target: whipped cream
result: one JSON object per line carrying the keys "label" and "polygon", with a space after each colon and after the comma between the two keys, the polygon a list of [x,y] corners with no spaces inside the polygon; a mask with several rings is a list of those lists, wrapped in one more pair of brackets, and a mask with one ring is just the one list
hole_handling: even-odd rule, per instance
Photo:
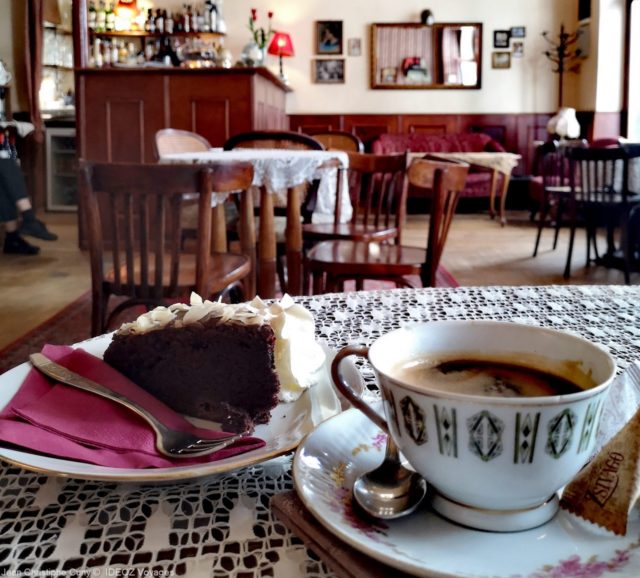
{"label": "whipped cream", "polygon": [[325,360],[325,352],[315,339],[315,323],[312,314],[286,294],[279,302],[268,305],[258,297],[247,303],[228,304],[217,301],[204,300],[195,293],[191,293],[190,305],[178,303],[166,307],[160,306],[138,317],[134,322],[123,324],[117,333],[124,334],[142,334],[161,329],[170,324],[179,327],[217,317],[226,323],[235,323],[249,325],[270,324],[275,334],[275,366],[281,385],[279,396],[280,400],[289,402],[298,399],[304,390],[317,381],[319,372]]}

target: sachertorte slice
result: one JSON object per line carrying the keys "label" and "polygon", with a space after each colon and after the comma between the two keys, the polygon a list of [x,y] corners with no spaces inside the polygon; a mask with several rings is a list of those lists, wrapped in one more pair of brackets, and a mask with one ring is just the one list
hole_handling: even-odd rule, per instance
{"label": "sachertorte slice", "polygon": [[[313,371],[324,362],[324,353],[315,341],[312,315],[288,297],[280,303],[268,306],[258,298],[250,303],[232,305],[202,300],[198,295],[193,295],[191,305],[180,304],[157,308],[141,316],[135,322],[124,325],[115,333],[103,359],[141,387],[179,413],[220,423],[226,431],[251,432],[255,424],[268,423],[271,411],[280,399],[289,401],[298,397],[304,388],[311,384]],[[298,367],[302,358],[304,362],[302,371]],[[286,386],[281,390],[281,380]]]}

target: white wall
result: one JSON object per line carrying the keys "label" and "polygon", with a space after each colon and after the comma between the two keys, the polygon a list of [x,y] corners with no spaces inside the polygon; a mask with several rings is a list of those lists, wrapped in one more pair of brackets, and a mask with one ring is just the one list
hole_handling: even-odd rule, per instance
{"label": "white wall", "polygon": [[[223,11],[228,27],[227,45],[236,60],[251,37],[247,27],[251,7],[258,8],[259,25],[266,25],[267,10],[275,11],[273,27],[287,31],[292,35],[296,56],[285,60],[286,71],[294,92],[288,96],[287,113],[445,113],[468,112],[489,113],[550,112],[557,108],[557,75],[551,72],[551,64],[542,54],[548,47],[541,34],[545,29],[556,35],[562,21],[569,28],[575,28],[578,0],[431,0],[427,4],[422,0],[226,0]],[[483,22],[482,90],[369,90],[369,25],[374,22],[396,22],[419,21],[419,14],[426,7],[432,10],[437,22]],[[311,81],[315,20],[343,20],[346,53],[346,38],[361,37],[363,48],[361,57],[346,57],[346,81],[344,85],[318,85]],[[491,53],[493,49],[493,30],[508,29],[513,26],[526,26],[525,50],[523,59],[512,59],[512,68],[495,70],[491,68]],[[182,5],[182,0],[157,0],[154,5],[177,9]],[[269,55],[267,65],[277,71],[277,58]],[[578,93],[567,88],[574,80],[567,78],[565,94]],[[576,106],[574,101],[564,104]]]}

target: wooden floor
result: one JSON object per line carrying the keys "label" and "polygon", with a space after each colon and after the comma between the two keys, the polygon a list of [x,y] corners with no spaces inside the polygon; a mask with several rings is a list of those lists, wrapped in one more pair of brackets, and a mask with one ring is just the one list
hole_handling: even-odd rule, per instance
{"label": "wooden floor", "polygon": [[[545,231],[538,257],[531,257],[535,235],[535,228],[524,211],[509,213],[509,223],[504,228],[484,214],[458,214],[454,220],[443,258],[442,264],[449,270],[461,285],[472,286],[503,285],[534,285],[565,284],[562,276],[566,254],[567,232],[563,230],[558,248],[551,252],[552,231]],[[0,295],[2,306],[0,314],[0,349],[47,319],[90,289],[90,278],[88,256],[77,248],[76,216],[72,214],[49,213],[42,216],[52,230],[61,237],[55,242],[37,241],[42,250],[38,256],[25,257],[0,254]],[[575,245],[572,283],[591,284],[623,284],[623,273],[598,267],[585,268],[585,241],[581,231]],[[425,218],[410,215],[405,243],[424,246],[426,236]],[[640,273],[632,276],[632,283],[640,283]]]}

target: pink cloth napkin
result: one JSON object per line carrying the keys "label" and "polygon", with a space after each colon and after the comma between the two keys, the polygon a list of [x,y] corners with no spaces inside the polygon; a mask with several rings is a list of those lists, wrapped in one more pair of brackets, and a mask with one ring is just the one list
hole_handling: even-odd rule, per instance
{"label": "pink cloth napkin", "polygon": [[[36,369],[32,369],[19,390],[0,414],[0,440],[56,456],[110,467],[135,468],[172,467],[212,462],[263,447],[266,443],[258,438],[245,436],[232,445],[208,456],[191,459],[173,459],[165,457],[155,449],[155,434],[149,425],[132,411],[103,397],[66,385],[54,383]],[[75,372],[126,396],[148,410],[167,426],[211,438],[217,433],[196,427],[164,404],[143,390],[100,359],[82,350],[63,346],[46,345],[42,351],[45,356]]]}

